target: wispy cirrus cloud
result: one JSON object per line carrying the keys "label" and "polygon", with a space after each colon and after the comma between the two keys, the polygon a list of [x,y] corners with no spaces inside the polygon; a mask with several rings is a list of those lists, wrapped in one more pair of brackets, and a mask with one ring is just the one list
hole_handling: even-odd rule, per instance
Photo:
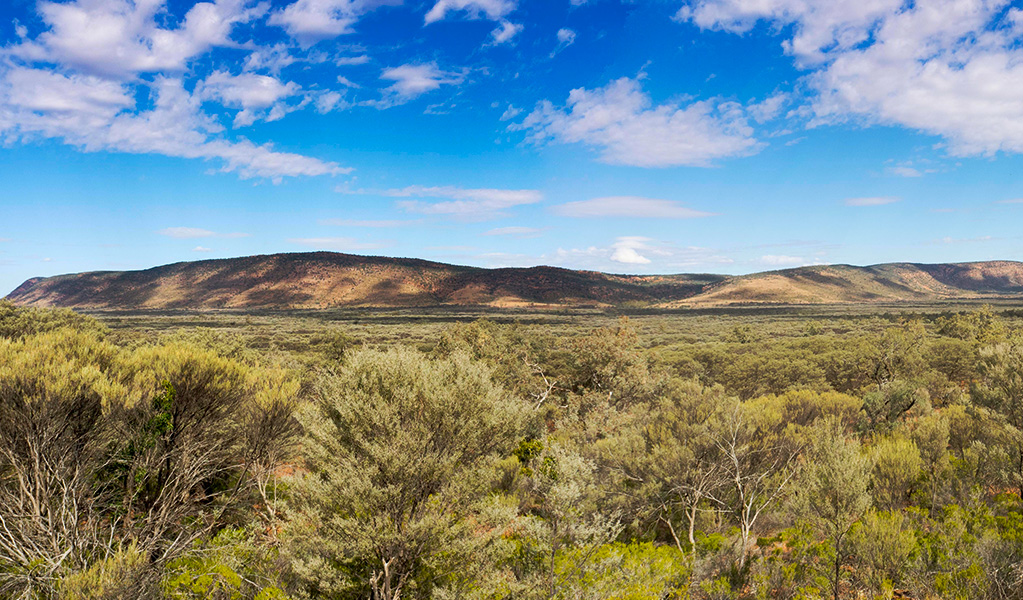
{"label": "wispy cirrus cloud", "polygon": [[380,249],[392,245],[392,242],[388,240],[372,241],[358,240],[360,239],[349,237],[315,237],[311,238],[288,238],[289,243],[312,248],[319,250],[327,250],[345,252]]}
{"label": "wispy cirrus cloud", "polygon": [[[367,189],[351,190],[339,186],[336,191],[347,194],[374,195],[395,198],[418,198],[414,200],[402,200],[397,202],[398,207],[409,212],[427,215],[447,216],[466,221],[482,221],[507,216],[507,210],[519,206],[537,203],[543,199],[543,194],[539,190],[522,189],[464,188],[453,186],[423,186],[415,185],[402,188],[378,190]],[[441,199],[441,201],[425,201],[426,198]]]}
{"label": "wispy cirrus cloud", "polygon": [[888,196],[880,196],[876,197],[861,197],[851,198],[844,200],[844,205],[852,207],[865,207],[886,205],[895,203],[900,201],[900,198]]}
{"label": "wispy cirrus cloud", "polygon": [[385,99],[380,106],[385,107],[397,103],[403,103],[440,88],[444,85],[460,85],[465,79],[465,73],[442,71],[435,62],[418,64],[410,63],[395,67],[384,69],[380,76],[381,79],[394,82],[384,90]]}
{"label": "wispy cirrus cloud", "polygon": [[772,267],[793,267],[813,264],[814,261],[809,261],[801,256],[783,255],[764,255],[755,260],[756,263]]}
{"label": "wispy cirrus cloud", "polygon": [[251,234],[238,232],[230,233],[219,233],[206,229],[190,227],[167,227],[156,232],[161,235],[177,239],[216,238],[234,239],[237,238],[249,237]]}
{"label": "wispy cirrus cloud", "polygon": [[365,228],[392,228],[412,225],[419,222],[416,220],[368,220],[346,219],[333,218],[329,219],[321,219],[316,222],[321,225],[342,227]]}
{"label": "wispy cirrus cloud", "polygon": [[482,234],[484,236],[503,236],[514,237],[522,239],[539,237],[543,229],[533,227],[517,226],[504,227],[492,229]]}
{"label": "wispy cirrus cloud", "polygon": [[556,214],[569,217],[614,217],[637,218],[681,219],[697,218],[713,216],[713,213],[696,210],[688,207],[677,201],[631,196],[611,196],[570,202],[554,206],[550,209]]}

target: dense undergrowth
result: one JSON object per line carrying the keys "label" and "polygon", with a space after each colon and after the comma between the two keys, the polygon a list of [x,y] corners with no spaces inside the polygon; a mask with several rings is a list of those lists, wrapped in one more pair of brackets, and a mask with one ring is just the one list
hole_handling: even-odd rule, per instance
{"label": "dense undergrowth", "polygon": [[434,325],[405,340],[400,323],[372,340],[357,328],[310,327],[291,342],[279,332],[233,332],[198,326],[158,331],[114,328],[68,311],[29,310],[0,303],[0,597],[34,599],[167,598],[505,599],[864,598],[1023,599],[1023,336],[1014,319],[983,309],[920,318],[748,319],[709,316],[690,329],[671,319],[621,321],[600,327],[498,324],[490,320]]}

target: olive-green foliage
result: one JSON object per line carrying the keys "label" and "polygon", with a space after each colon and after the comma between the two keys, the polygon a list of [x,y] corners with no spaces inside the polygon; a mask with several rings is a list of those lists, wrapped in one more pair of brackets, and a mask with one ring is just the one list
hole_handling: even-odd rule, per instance
{"label": "olive-green foliage", "polygon": [[889,509],[900,509],[910,501],[910,493],[918,481],[924,464],[915,441],[898,434],[893,435],[879,439],[871,448],[874,467],[871,482],[872,492],[877,506]]}
{"label": "olive-green foliage", "polygon": [[128,597],[134,592],[138,593],[137,584],[140,573],[146,569],[146,558],[133,544],[125,547],[112,549],[110,556],[96,561],[84,569],[70,573],[58,582],[55,596],[62,600],[113,600],[117,598]]}
{"label": "olive-green foliage", "polygon": [[262,543],[254,533],[240,528],[229,527],[220,531],[211,539],[195,546],[186,554],[168,563],[161,584],[161,592],[169,600],[288,600],[282,588],[280,568],[275,562],[275,551],[272,547]]}
{"label": "olive-green foliage", "polygon": [[878,511],[869,511],[860,522],[855,524],[849,534],[850,553],[856,564],[855,573],[860,585],[876,595],[889,593],[896,588],[903,588],[906,583],[905,579],[911,566],[910,562],[918,550],[918,542],[910,521],[900,512]]}
{"label": "olive-green foliage", "polygon": [[411,350],[359,351],[347,359],[338,372],[324,375],[317,387],[317,398],[300,415],[306,434],[303,443],[306,473],[295,481],[299,514],[294,535],[308,538],[295,544],[295,565],[309,595],[334,594],[343,597],[408,598],[427,597],[435,586],[441,586],[471,558],[471,537],[487,536],[473,530],[473,522],[486,502],[494,460],[510,454],[524,422],[524,405],[492,381],[490,370],[461,353],[433,361]]}
{"label": "olive-green foliage", "polygon": [[832,420],[821,423],[814,435],[813,447],[808,456],[809,464],[802,474],[796,495],[799,511],[833,547],[834,557],[828,577],[835,600],[839,598],[843,577],[842,568],[847,550],[844,545],[845,539],[850,530],[869,508],[871,500],[868,490],[870,480],[871,460],[861,452],[858,441],[846,437],[840,423]]}
{"label": "olive-green foliage", "polygon": [[572,450],[548,441],[541,452],[526,463],[529,472],[520,482],[520,512],[525,516],[517,524],[512,536],[518,546],[516,598],[573,598],[584,589],[587,578],[597,577],[602,568],[595,554],[622,531],[618,513],[600,510],[601,491],[595,465]]}
{"label": "olive-green foliage", "polygon": [[0,517],[7,526],[0,528],[0,594],[52,597],[63,579],[83,571],[107,572],[103,562],[120,557],[111,568],[128,560],[118,552],[139,553],[146,558],[146,572],[137,574],[136,594],[156,583],[161,565],[184,552],[193,542],[238,517],[257,471],[275,468],[291,438],[291,406],[295,389],[286,376],[259,372],[201,349],[179,345],[122,349],[102,340],[97,332],[62,328],[13,340],[0,338]]}
{"label": "olive-green foliage", "polygon": [[[1021,600],[1023,589],[1023,511],[1018,491],[1023,481],[1021,311],[902,305],[897,315],[862,307],[633,312],[626,320],[613,311],[341,310],[245,313],[103,313],[100,322],[66,311],[24,309],[0,302],[0,569],[0,597],[44,599],[180,598],[438,600],[669,598],[884,598]],[[294,404],[300,403],[305,437],[295,446]]]}
{"label": "olive-green foliage", "polygon": [[[648,542],[606,544],[597,548],[584,558],[591,565],[581,577],[575,577],[575,585],[554,597],[584,600],[602,600],[612,598],[616,600],[681,600],[689,597],[690,562],[684,554],[669,546],[658,546]],[[582,548],[575,548],[558,559],[555,570],[558,575],[570,576],[588,550]]]}
{"label": "olive-green foliage", "polygon": [[69,309],[43,309],[18,307],[8,300],[0,299],[0,338],[16,339],[35,334],[61,329],[72,329],[77,331],[103,334],[107,332],[107,328],[95,319],[81,315]]}

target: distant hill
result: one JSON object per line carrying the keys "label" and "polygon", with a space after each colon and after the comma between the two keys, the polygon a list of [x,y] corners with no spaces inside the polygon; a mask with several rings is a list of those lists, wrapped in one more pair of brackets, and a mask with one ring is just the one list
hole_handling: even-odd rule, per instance
{"label": "distant hill", "polygon": [[668,306],[715,306],[745,304],[830,304],[914,301],[933,301],[953,299],[973,299],[1017,297],[1023,300],[1023,263],[1008,261],[940,264],[891,263],[862,267],[847,265],[810,266],[724,278],[719,282],[708,285],[701,293],[681,301],[667,301]]}
{"label": "distant hill", "polygon": [[536,306],[610,306],[701,307],[752,304],[829,304],[1023,297],[1023,263],[1006,261],[947,264],[894,263],[863,267],[845,265],[811,266],[739,276],[692,274],[643,276],[609,274],[549,267],[488,269],[452,265],[415,259],[372,257],[325,252],[268,255],[177,263],[139,271],[93,272],[29,279],[7,297],[19,305],[106,309],[303,308],[354,307],[418,307],[448,305],[507,307]]}
{"label": "distant hill", "polygon": [[139,271],[82,273],[29,279],[7,297],[17,304],[98,309],[402,307],[449,305],[470,305],[504,307],[538,305],[586,305],[605,306],[632,303],[649,304],[683,299],[699,293],[706,286],[723,280],[719,275],[626,276],[548,267],[488,269],[458,266],[415,259],[372,257],[325,252],[268,255],[177,263]]}

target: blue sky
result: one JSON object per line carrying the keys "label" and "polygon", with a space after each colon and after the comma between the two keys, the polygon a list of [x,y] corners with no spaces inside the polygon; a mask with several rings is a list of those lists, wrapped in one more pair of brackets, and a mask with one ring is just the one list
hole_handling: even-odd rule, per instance
{"label": "blue sky", "polygon": [[0,5],[0,284],[3,294],[30,277],[80,271],[145,268],[177,261],[318,249],[420,258],[490,267],[544,264],[627,273],[706,272],[741,273],[817,263],[936,262],[1023,258],[1023,9],[1006,0],[687,0],[221,0],[199,3],[181,0],[8,0]]}

